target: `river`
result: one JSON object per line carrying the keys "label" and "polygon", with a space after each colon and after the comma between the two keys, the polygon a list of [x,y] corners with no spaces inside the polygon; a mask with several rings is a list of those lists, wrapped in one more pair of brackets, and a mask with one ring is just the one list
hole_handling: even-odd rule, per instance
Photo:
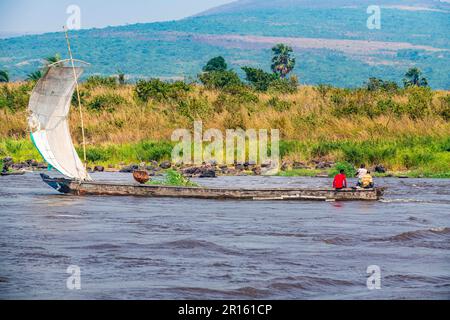
{"label": "river", "polygon": [[[377,179],[376,184],[388,187],[384,200],[376,202],[314,202],[234,201],[163,199],[125,197],[79,197],[60,195],[44,185],[36,173],[22,176],[0,178],[0,299],[388,299],[450,299],[450,180],[416,179]],[[251,177],[222,177],[196,181],[206,186],[281,186],[327,186],[331,180],[320,178]],[[67,271],[68,266],[78,266],[81,290],[70,290],[66,283],[70,275]],[[95,180],[130,181],[130,174],[93,174]],[[374,275],[380,282],[376,289],[368,290],[368,266],[377,266],[381,272]]]}

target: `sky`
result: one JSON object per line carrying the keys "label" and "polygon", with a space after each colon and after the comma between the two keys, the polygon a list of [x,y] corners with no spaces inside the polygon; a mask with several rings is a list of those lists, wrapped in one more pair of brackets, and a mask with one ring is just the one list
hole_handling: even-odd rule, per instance
{"label": "sky", "polygon": [[77,5],[80,9],[81,15],[81,28],[86,29],[97,27],[103,27],[115,25],[122,25],[143,22],[149,22],[175,20],[190,16],[203,11],[226,3],[233,2],[233,0],[119,0],[6,0],[0,0],[0,35],[12,35],[60,31],[70,15],[66,12],[69,5]]}

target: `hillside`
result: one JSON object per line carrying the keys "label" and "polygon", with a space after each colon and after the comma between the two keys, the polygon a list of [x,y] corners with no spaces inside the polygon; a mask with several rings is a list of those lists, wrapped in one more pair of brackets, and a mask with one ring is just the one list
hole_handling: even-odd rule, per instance
{"label": "hillside", "polygon": [[[77,58],[90,62],[92,66],[87,74],[113,74],[120,70],[133,79],[148,77],[177,78],[193,79],[201,71],[201,66],[213,56],[223,55],[236,71],[245,65],[258,66],[268,70],[270,63],[270,49],[275,43],[284,42],[294,47],[298,62],[295,71],[303,84],[325,83],[345,87],[358,87],[370,77],[379,77],[400,82],[406,70],[412,66],[417,66],[423,70],[433,88],[450,89],[450,44],[448,40],[450,5],[439,1],[423,0],[412,1],[394,0],[382,1],[382,30],[369,30],[365,24],[368,18],[366,1],[342,0],[327,1],[283,0],[268,1],[242,0],[187,19],[161,23],[141,24],[101,29],[83,30],[72,33],[74,50]],[[7,69],[14,80],[22,79],[41,66],[41,58],[59,53],[64,56],[66,52],[64,37],[61,33],[51,33],[46,35],[28,36],[0,40],[0,69]]]}

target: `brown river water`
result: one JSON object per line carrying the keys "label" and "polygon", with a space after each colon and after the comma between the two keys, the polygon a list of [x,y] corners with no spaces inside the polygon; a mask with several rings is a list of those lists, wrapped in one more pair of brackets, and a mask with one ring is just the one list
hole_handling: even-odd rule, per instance
{"label": "brown river water", "polygon": [[[80,197],[60,195],[42,183],[37,173],[23,176],[0,178],[0,299],[306,299],[450,299],[450,180],[414,179],[376,179],[377,184],[389,187],[383,200],[376,202],[321,202],[231,201],[118,197]],[[298,186],[307,187],[328,186],[330,179],[269,177],[223,177],[198,181],[205,186],[280,187]],[[73,264],[80,268],[81,290],[69,290],[66,284],[68,277],[67,268]],[[374,265],[380,268],[381,289],[369,290],[367,268]],[[95,180],[130,181],[130,174],[104,174],[93,175]]]}

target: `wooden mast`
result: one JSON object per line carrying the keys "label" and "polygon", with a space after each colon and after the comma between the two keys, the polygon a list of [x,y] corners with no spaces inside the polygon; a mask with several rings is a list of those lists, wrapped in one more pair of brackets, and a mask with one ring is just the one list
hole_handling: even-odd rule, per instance
{"label": "wooden mast", "polygon": [[85,132],[83,115],[81,103],[81,99],[78,82],[78,78],[76,72],[74,61],[68,34],[68,30],[66,26],[63,27],[63,28],[65,32],[66,41],[67,43],[70,60],[72,66],[76,88],[77,98],[78,102],[78,106],[80,117],[81,127],[82,131],[82,135],[83,155],[85,168],[87,168],[87,162],[86,145]]}

